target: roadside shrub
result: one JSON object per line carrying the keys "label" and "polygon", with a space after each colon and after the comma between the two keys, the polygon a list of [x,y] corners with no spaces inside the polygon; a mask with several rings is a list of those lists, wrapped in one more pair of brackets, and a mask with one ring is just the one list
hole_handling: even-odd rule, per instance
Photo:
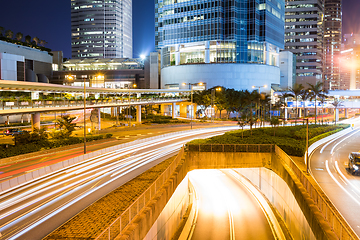
{"label": "roadside shrub", "polygon": [[110,138],[114,135],[109,133],[105,135],[105,138]]}

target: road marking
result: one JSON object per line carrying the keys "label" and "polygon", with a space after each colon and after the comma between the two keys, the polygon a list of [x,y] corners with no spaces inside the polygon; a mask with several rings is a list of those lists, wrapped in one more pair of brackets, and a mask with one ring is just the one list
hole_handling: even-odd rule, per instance
{"label": "road marking", "polygon": [[356,203],[360,205],[360,202],[351,194],[341,185],[331,172],[329,168],[328,161],[327,159],[326,162],[326,167],[327,171],[332,179],[334,180],[336,184],[338,184],[339,187],[344,191],[345,191],[345,193],[349,195]]}
{"label": "road marking", "polygon": [[330,154],[333,154],[335,148],[342,142],[352,136],[360,131],[359,129],[358,131],[357,131],[346,137],[340,141],[336,144],[334,146],[331,150]]}
{"label": "road marking", "polygon": [[315,168],[315,170],[323,171],[325,169],[321,168]]}

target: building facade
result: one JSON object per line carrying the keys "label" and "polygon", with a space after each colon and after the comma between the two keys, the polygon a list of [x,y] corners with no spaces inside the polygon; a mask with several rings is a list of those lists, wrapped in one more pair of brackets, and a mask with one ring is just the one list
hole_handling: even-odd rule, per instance
{"label": "building facade", "polygon": [[351,90],[360,89],[360,34],[345,34],[343,38],[343,43],[341,47],[340,58],[340,85],[339,90]]}
{"label": "building facade", "polygon": [[[87,87],[122,89],[125,89],[129,87],[133,88],[136,84],[136,88],[145,89],[154,88],[158,89],[158,76],[152,76],[150,58],[148,57],[144,59],[122,59],[118,58],[108,59],[94,59],[90,58],[84,59],[70,59],[61,64],[62,68],[57,71],[54,71],[53,78],[50,83],[78,86],[84,86],[84,82]],[[153,58],[157,58],[156,54]]]}
{"label": "building facade", "polygon": [[74,59],[89,58],[132,58],[132,0],[71,0],[71,30],[72,58]]}
{"label": "building facade", "polygon": [[342,0],[326,0],[324,9],[325,13],[324,18],[324,88],[331,90],[341,90],[340,71],[340,59],[341,55],[342,29]]}
{"label": "building facade", "polygon": [[53,57],[48,52],[40,50],[25,46],[15,44],[3,41],[0,41],[0,80],[26,81],[35,82],[42,82],[47,83],[52,76],[52,67]]}
{"label": "building facade", "polygon": [[[279,51],[284,48],[284,22],[285,4],[284,0],[193,0],[189,1],[183,0],[155,0],[155,46],[161,53],[161,88],[182,86],[204,82],[208,88],[220,85],[231,88],[240,89],[250,89],[253,84],[257,85],[264,81],[269,86],[273,83],[278,85],[280,80],[279,61]],[[269,73],[273,78],[269,79],[265,76],[260,76],[259,73]],[[257,66],[261,70],[255,75]],[[182,74],[187,76],[181,78]],[[226,74],[225,69],[229,70]]]}
{"label": "building facade", "polygon": [[292,52],[296,57],[296,82],[305,86],[309,83],[314,84],[319,81],[323,81],[323,31],[324,9],[324,0],[286,0],[285,19],[285,49]]}

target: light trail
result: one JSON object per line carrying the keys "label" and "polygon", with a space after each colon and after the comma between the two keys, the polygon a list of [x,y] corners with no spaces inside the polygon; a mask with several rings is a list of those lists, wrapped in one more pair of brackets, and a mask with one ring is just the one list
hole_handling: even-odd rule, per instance
{"label": "light trail", "polygon": [[221,134],[229,130],[238,129],[238,127],[224,127],[213,129],[202,129],[194,131],[188,131],[177,134],[173,134],[134,144],[73,165],[44,176],[40,178],[22,184],[15,188],[5,191],[0,194],[0,233],[4,237],[11,239],[21,238],[30,231],[39,226],[71,206],[107,186],[138,169],[142,169],[155,161],[174,154],[187,142],[193,139],[201,137],[209,137]]}

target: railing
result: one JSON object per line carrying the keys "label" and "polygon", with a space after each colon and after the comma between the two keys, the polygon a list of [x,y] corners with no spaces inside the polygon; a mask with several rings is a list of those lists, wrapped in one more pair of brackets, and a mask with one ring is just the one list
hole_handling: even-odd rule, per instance
{"label": "railing", "polygon": [[94,239],[104,239],[111,240],[116,238],[121,232],[135,217],[152,199],[156,194],[157,192],[164,184],[170,177],[173,173],[181,160],[184,153],[184,148],[182,148],[173,162],[169,166],[155,181],[145,192],[141,195],[108,227],[97,237]]}
{"label": "railing", "polygon": [[[84,100],[42,100],[22,101],[10,101],[9,102],[3,101],[0,103],[0,107],[2,110],[21,109],[35,108],[58,107],[67,107],[84,106]],[[188,97],[166,97],[162,98],[134,98],[130,99],[130,103],[139,103],[143,102],[150,103],[158,103],[172,101],[176,101],[188,100]],[[129,104],[129,99],[124,98],[122,99],[96,100],[87,100],[86,103],[87,106],[106,105],[114,105],[118,104],[120,105]]]}
{"label": "railing", "polygon": [[286,164],[290,167],[304,187],[307,191],[317,207],[325,219],[329,222],[332,229],[339,239],[358,239],[357,235],[353,231],[347,224],[345,219],[334,209],[336,209],[329,200],[322,194],[319,191],[303,172],[291,158],[281,149],[277,146],[275,146],[275,152],[280,158],[284,160]]}
{"label": "railing", "polygon": [[265,153],[270,153],[274,152],[274,145],[272,144],[187,144],[186,146],[186,150],[188,151],[205,152],[246,152]]}

